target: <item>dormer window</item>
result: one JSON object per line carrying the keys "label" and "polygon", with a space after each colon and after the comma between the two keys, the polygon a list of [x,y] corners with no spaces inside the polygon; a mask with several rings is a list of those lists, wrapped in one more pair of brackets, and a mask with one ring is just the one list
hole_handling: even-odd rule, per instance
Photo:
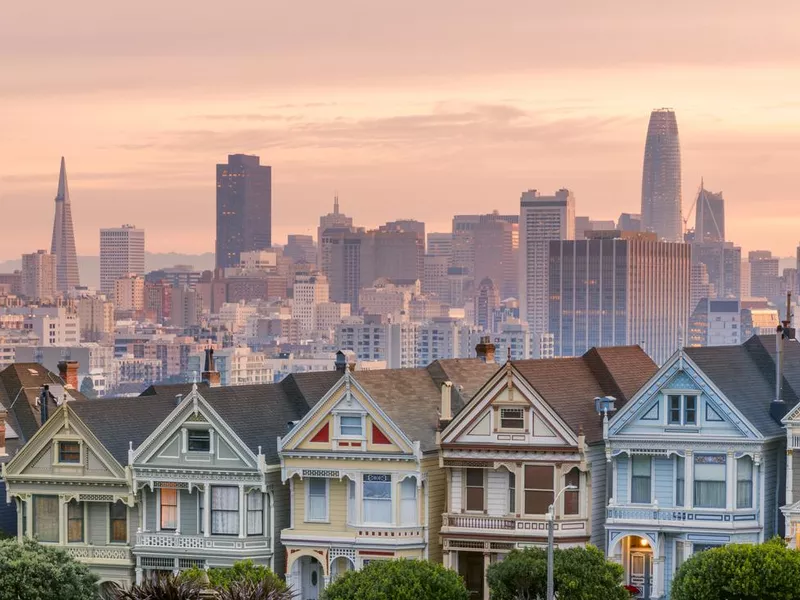
{"label": "dormer window", "polygon": [[676,394],[668,396],[668,425],[697,425],[697,395],[687,395]]}
{"label": "dormer window", "polygon": [[80,464],[80,442],[76,441],[62,441],[58,443],[58,462],[62,464]]}
{"label": "dormer window", "polygon": [[363,438],[363,428],[362,417],[359,415],[355,416],[341,415],[339,418],[339,425],[340,435],[344,437],[354,437]]}
{"label": "dormer window", "polygon": [[211,438],[210,430],[198,429],[190,429],[188,432],[188,450],[194,452],[210,452]]}
{"label": "dormer window", "polygon": [[524,408],[500,408],[500,415],[501,429],[509,429],[520,430],[524,429]]}

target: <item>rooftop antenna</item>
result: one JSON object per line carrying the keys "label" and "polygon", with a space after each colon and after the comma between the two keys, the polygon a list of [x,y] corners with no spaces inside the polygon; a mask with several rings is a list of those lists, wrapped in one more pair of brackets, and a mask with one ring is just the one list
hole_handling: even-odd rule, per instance
{"label": "rooftop antenna", "polygon": [[336,191],[334,197],[334,214],[338,215],[339,213],[339,204],[338,191]]}

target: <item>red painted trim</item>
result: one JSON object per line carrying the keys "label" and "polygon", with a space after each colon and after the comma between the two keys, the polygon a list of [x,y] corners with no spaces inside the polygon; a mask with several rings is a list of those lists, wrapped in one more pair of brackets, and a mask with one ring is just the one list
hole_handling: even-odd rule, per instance
{"label": "red painted trim", "polygon": [[330,441],[330,424],[325,422],[325,425],[311,438],[310,443],[326,443]]}
{"label": "red painted trim", "polygon": [[373,423],[372,426],[372,444],[382,444],[389,445],[392,443],[385,434]]}
{"label": "red painted trim", "polygon": [[394,556],[395,554],[394,552],[374,551],[359,551],[359,555],[364,556]]}

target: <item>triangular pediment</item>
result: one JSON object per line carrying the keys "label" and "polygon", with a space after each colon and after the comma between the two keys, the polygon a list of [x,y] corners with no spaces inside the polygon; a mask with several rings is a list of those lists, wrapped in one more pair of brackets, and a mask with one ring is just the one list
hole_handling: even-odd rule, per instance
{"label": "triangular pediment", "polygon": [[132,460],[134,467],[148,467],[194,469],[258,469],[258,458],[238,436],[235,432],[207,402],[195,387],[192,391],[133,453]]}
{"label": "triangular pediment", "polygon": [[739,438],[756,439],[762,436],[713,383],[687,356],[679,352],[663,365],[659,370],[616,415],[611,418],[609,425],[609,436],[690,436],[700,438]]}
{"label": "triangular pediment", "polygon": [[67,403],[58,408],[49,419],[17,454],[4,466],[4,472],[8,480],[47,476],[55,481],[79,481],[83,479],[90,479],[95,482],[100,481],[126,481],[125,470],[113,457],[80,418],[71,409]]}
{"label": "triangular pediment", "polygon": [[499,445],[558,446],[577,446],[577,433],[573,431],[520,374],[508,363],[505,369],[499,370],[447,427],[442,434],[442,444],[480,444],[495,443]]}
{"label": "triangular pediment", "polygon": [[381,409],[379,405],[358,382],[356,378],[347,372],[312,409],[280,442],[281,452],[305,451],[325,453],[350,453],[411,454],[415,453],[414,444]]}

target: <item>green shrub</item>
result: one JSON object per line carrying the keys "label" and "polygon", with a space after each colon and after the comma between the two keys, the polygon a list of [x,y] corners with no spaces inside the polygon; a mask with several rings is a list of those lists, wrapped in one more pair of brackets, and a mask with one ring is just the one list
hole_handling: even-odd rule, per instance
{"label": "green shrub", "polygon": [[232,584],[246,582],[254,584],[264,583],[264,587],[281,591],[286,591],[287,587],[284,581],[280,578],[266,566],[256,565],[252,560],[238,561],[231,567],[217,567],[206,570],[195,568],[184,571],[181,575],[182,580],[198,581],[206,584],[213,589],[220,590],[229,588]]}
{"label": "green shrub", "polygon": [[[622,586],[624,572],[620,565],[606,560],[602,552],[593,546],[557,549],[554,553],[554,589],[559,600],[628,600],[631,596]],[[534,548],[527,548],[523,550],[514,550],[501,561],[490,565],[487,574],[492,600],[534,600],[545,598],[547,577],[547,554],[545,550]]]}
{"label": "green shrub", "polygon": [[324,592],[324,600],[469,600],[469,594],[462,579],[453,571],[446,568],[442,565],[420,560],[401,560],[373,561],[359,571],[350,571],[338,577]]}
{"label": "green shrub", "polygon": [[84,564],[78,562],[62,550],[27,539],[21,543],[13,539],[0,541],[0,600],[95,600],[98,596],[97,579]]}
{"label": "green shrub", "polygon": [[733,544],[712,549],[694,555],[681,566],[673,580],[671,596],[672,600],[789,600],[800,596],[800,552],[788,549],[779,537],[762,544]]}

